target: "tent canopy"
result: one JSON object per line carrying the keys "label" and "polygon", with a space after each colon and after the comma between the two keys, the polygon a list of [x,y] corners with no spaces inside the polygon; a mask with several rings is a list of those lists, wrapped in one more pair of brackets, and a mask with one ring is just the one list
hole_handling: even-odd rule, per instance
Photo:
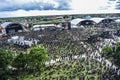
{"label": "tent canopy", "polygon": [[93,18],[89,19],[92,20],[97,23],[99,23],[106,18],[99,18],[95,17],[97,18]]}
{"label": "tent canopy", "polygon": [[5,29],[5,31],[7,34],[11,34],[17,32],[24,30],[24,28],[20,23],[14,22],[6,22],[2,24],[1,23],[1,27]]}
{"label": "tent canopy", "polygon": [[71,19],[71,24],[74,25],[76,25],[80,23],[82,21],[86,19],[77,18],[72,20]]}
{"label": "tent canopy", "polygon": [[92,20],[97,23],[111,23],[115,22],[115,20],[108,18],[101,18],[95,17],[97,18],[93,18],[89,19]]}
{"label": "tent canopy", "polygon": [[74,19],[71,21],[71,25],[75,26],[80,25],[78,26],[83,25],[92,25],[96,23],[92,20],[87,19],[83,19],[77,18],[78,19]]}

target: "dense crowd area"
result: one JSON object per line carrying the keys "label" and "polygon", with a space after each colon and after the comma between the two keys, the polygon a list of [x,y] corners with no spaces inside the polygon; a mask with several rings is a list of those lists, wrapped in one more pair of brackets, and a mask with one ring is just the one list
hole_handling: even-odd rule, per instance
{"label": "dense crowd area", "polygon": [[50,80],[48,79],[53,80],[118,80],[119,78],[114,69],[109,68],[105,66],[99,62],[95,60],[91,59],[87,57],[88,58],[72,59],[64,61],[60,61],[56,63],[49,65],[47,65],[45,66],[41,75],[39,75],[36,73],[33,75],[29,75],[24,77],[24,79],[28,80],[31,79],[47,80]]}
{"label": "dense crowd area", "polygon": [[[1,38],[0,39],[0,46],[6,49],[16,48],[16,46],[19,50],[19,48],[21,49],[25,48],[23,49],[26,49],[37,44],[44,43],[51,43],[58,42],[58,43],[63,41],[67,38],[69,38],[73,40],[73,41],[77,41],[81,40],[79,41],[83,40],[87,40],[89,36],[93,33],[95,33],[92,31],[96,30],[101,31],[104,29],[90,28],[84,30],[79,28],[78,29],[64,30],[53,30],[55,31],[51,30],[48,30],[36,31],[20,32],[13,34],[7,35]],[[9,39],[13,38],[11,37],[16,37],[14,36],[23,37],[23,39],[19,38],[19,41],[14,43],[13,45],[13,43],[9,43],[8,40]],[[24,44],[19,43],[24,40],[28,41],[32,41],[33,44],[30,46],[29,45],[27,46],[23,43]],[[2,46],[5,45],[7,46]]]}
{"label": "dense crowd area", "polygon": [[[21,51],[25,51],[26,53],[27,49],[28,49],[35,46],[36,45],[41,44],[46,48],[49,59],[46,61],[41,73],[33,71],[33,72],[28,71],[27,73],[24,71],[23,71],[25,75],[24,76],[20,75],[22,74],[22,72],[18,73],[17,77],[13,75],[12,74],[12,79],[19,79],[31,80],[29,79],[36,80],[81,80],[119,80],[120,76],[120,73],[119,66],[117,66],[109,60],[104,57],[106,56],[103,56],[102,48],[106,45],[110,45],[110,46],[114,44],[118,41],[119,41],[119,37],[115,35],[112,33],[111,35],[107,34],[104,34],[102,33],[110,28],[101,27],[97,27],[91,26],[93,27],[79,28],[68,30],[48,30],[32,31],[16,33],[11,35],[4,36],[3,38],[0,38],[0,47],[6,49],[16,51],[16,52],[18,56]],[[13,38],[13,42],[9,42],[8,39],[10,39],[15,36],[21,37],[24,39],[18,39],[16,42]],[[21,45],[21,41],[25,41],[24,40],[33,42],[31,46],[26,46],[24,42]],[[108,35],[113,37],[104,36],[100,36],[102,35]],[[112,29],[109,30],[113,30],[113,27]]]}

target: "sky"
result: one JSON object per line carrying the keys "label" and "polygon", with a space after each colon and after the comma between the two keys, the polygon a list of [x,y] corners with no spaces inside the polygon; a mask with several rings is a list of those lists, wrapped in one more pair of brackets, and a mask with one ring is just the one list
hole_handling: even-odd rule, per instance
{"label": "sky", "polygon": [[100,13],[107,12],[111,13],[115,12],[119,13],[120,11],[120,0],[0,0],[0,17],[13,17],[30,16],[47,15],[53,15],[72,14],[76,14],[93,13]]}

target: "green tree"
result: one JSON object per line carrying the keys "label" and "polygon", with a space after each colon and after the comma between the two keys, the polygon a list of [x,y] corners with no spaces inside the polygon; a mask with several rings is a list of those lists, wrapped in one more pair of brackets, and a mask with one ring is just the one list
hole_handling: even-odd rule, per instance
{"label": "green tree", "polygon": [[115,45],[114,56],[120,56],[120,42],[119,42]]}
{"label": "green tree", "polygon": [[18,70],[22,70],[26,68],[27,62],[27,54],[25,53],[20,53],[19,55],[15,57],[12,63],[12,66],[18,69]]}
{"label": "green tree", "polygon": [[29,51],[28,60],[29,58],[29,64],[28,64],[30,68],[34,69],[37,70],[35,69],[40,70],[40,66],[41,68],[42,66],[48,58],[47,50],[41,45],[37,45],[37,46],[30,48]]}
{"label": "green tree", "polygon": [[104,56],[108,58],[111,58],[112,57],[115,64],[119,66],[120,66],[120,42],[118,42],[118,44],[117,42],[115,46],[114,44],[114,47],[107,46],[103,47]]}
{"label": "green tree", "polygon": [[119,42],[116,44],[114,49],[115,49],[113,53],[113,56],[115,60],[114,61],[116,65],[120,66],[120,42]]}
{"label": "green tree", "polygon": [[29,23],[28,26],[30,28],[34,25],[31,23]]}
{"label": "green tree", "polygon": [[0,75],[6,74],[5,73],[9,68],[10,64],[11,65],[13,58],[12,52],[7,50],[1,49],[0,47]]}
{"label": "green tree", "polygon": [[18,74],[21,74],[22,79],[26,74],[27,73],[31,73],[32,72],[33,73],[35,71],[39,72],[39,75],[43,68],[43,64],[44,65],[46,60],[48,59],[47,51],[42,45],[38,45],[36,46],[29,49],[28,48],[28,52],[24,52],[23,54],[23,52],[16,56],[13,61],[12,63],[12,67],[16,68],[17,69],[17,73],[19,73],[15,75],[18,76]]}
{"label": "green tree", "polygon": [[110,55],[114,52],[113,51],[112,47],[108,46],[104,46],[103,49],[104,53],[105,51],[106,56]]}

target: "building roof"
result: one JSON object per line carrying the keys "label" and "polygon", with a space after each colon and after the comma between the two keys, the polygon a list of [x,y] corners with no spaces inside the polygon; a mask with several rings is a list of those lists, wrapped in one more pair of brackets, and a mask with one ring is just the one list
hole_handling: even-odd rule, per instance
{"label": "building roof", "polygon": [[95,21],[93,22],[99,23],[106,18],[100,18],[96,17],[94,18],[89,19],[93,21]]}
{"label": "building roof", "polygon": [[39,25],[34,25],[33,28],[37,28],[41,26]]}
{"label": "building roof", "polygon": [[2,28],[6,28],[7,27],[11,24],[21,24],[17,22],[5,22],[0,25]]}
{"label": "building roof", "polygon": [[80,23],[80,22],[85,20],[86,19],[77,18],[72,20],[71,19],[71,24],[76,25]]}
{"label": "building roof", "polygon": [[39,26],[43,27],[47,27],[52,26],[57,26],[54,24],[43,24]]}
{"label": "building roof", "polygon": [[[97,23],[95,21],[88,19],[84,19],[76,18],[78,19],[73,19],[71,22],[72,25],[78,25],[79,23],[84,24],[87,24],[85,25],[90,24],[87,22],[92,22]],[[84,22],[85,20],[85,23]],[[82,23],[82,22],[83,22],[84,23]]]}
{"label": "building roof", "polygon": [[11,22],[6,22],[2,24],[1,25],[2,28],[5,28],[9,25],[13,23]]}
{"label": "building roof", "polygon": [[34,25],[33,28],[45,27],[57,26],[54,24],[43,24],[41,25]]}
{"label": "building roof", "polygon": [[115,20],[115,22],[120,22],[120,19],[116,19],[118,20]]}

